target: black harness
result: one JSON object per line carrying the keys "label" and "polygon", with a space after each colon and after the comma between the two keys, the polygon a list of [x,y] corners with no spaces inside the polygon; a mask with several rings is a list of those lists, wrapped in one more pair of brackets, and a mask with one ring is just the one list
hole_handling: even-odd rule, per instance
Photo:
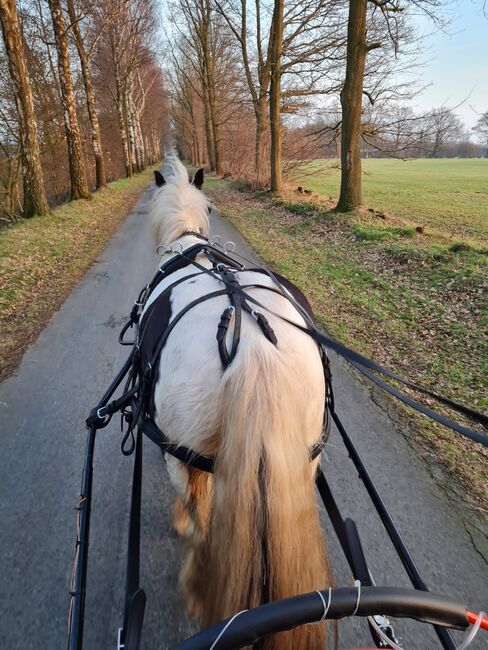
{"label": "black harness", "polygon": [[[213,298],[226,295],[230,304],[221,315],[216,334],[217,346],[224,372],[235,358],[240,342],[243,311],[253,318],[270,344],[277,345],[277,337],[267,318],[252,305],[257,302],[245,291],[251,288],[265,289],[286,297],[307,320],[313,320],[312,309],[304,295],[287,279],[259,267],[247,268],[228,254],[197,233],[188,232],[183,234],[196,236],[202,241],[187,248],[175,251],[174,247],[169,251],[178,253],[159,268],[151,281],[141,291],[131,311],[130,318],[120,334],[119,341],[124,345],[133,345],[131,366],[122,396],[101,409],[93,411],[87,421],[88,426],[106,417],[107,421],[114,412],[121,410],[129,426],[122,442],[122,452],[127,455],[133,453],[135,442],[133,430],[137,425],[164,453],[168,453],[189,466],[208,472],[213,472],[214,459],[171,441],[155,422],[154,388],[157,382],[160,356],[170,334],[180,321],[193,307]],[[195,298],[174,316],[171,312],[171,296],[173,289],[183,283],[206,273],[216,279],[224,287]],[[309,449],[310,461],[316,459],[325,446],[330,430],[331,376],[328,358],[322,346],[318,344],[322,360],[326,388],[323,430],[321,438]],[[179,278],[167,286],[149,306],[145,308],[150,297],[161,282],[176,272],[191,265],[195,267],[196,271]],[[240,284],[239,273],[244,271],[260,273],[272,278],[274,287],[260,283]],[[125,341],[126,332],[135,326],[135,341]],[[204,266],[196,259],[204,255],[212,267]],[[233,332],[229,350],[227,340],[231,322],[233,322]]]}

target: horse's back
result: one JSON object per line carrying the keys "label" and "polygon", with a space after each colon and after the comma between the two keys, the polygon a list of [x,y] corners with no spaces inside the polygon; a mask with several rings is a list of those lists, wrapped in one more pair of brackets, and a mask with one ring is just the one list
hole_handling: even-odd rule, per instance
{"label": "horse's back", "polygon": [[[225,383],[225,373],[244,371],[244,359],[250,355],[272,367],[293,384],[297,408],[303,408],[305,431],[311,431],[307,444],[316,441],[323,417],[324,385],[322,365],[317,345],[310,337],[279,317],[304,325],[303,318],[289,300],[274,291],[276,287],[268,276],[259,272],[246,271],[237,273],[240,285],[259,284],[270,288],[247,288],[246,292],[270,311],[256,305],[256,309],[265,314],[277,338],[276,346],[266,338],[255,320],[250,314],[243,311],[239,345],[235,357],[227,370],[223,369],[217,346],[216,334],[222,313],[229,305],[228,295],[214,297],[195,305],[184,315],[171,332],[161,354],[158,379],[154,397],[157,424],[173,440],[204,453],[215,453],[223,409],[223,387]],[[177,285],[171,291],[170,302],[172,320],[194,300],[223,288],[223,283],[206,274],[201,274]],[[180,278],[195,272],[193,266],[180,271],[161,285],[159,293]],[[226,338],[229,352],[233,336],[233,319]]]}

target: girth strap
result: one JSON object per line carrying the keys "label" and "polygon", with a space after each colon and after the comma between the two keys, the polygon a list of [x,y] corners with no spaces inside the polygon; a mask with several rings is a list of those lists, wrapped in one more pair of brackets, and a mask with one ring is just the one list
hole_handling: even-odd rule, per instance
{"label": "girth strap", "polygon": [[182,462],[201,471],[212,473],[214,468],[214,459],[206,456],[201,455],[191,450],[184,446],[171,443],[165,435],[157,426],[154,422],[148,419],[144,419],[140,421],[140,427],[146,436],[161,449],[163,453],[169,453]]}
{"label": "girth strap", "polygon": [[[146,436],[159,447],[163,453],[168,453],[179,460],[183,463],[197,469],[210,473],[214,472],[215,459],[198,453],[182,445],[172,443],[167,437],[151,419],[143,418],[139,422],[139,426]],[[311,462],[319,456],[325,445],[330,431],[330,418],[326,416],[323,434],[320,440],[309,449],[309,456]]]}

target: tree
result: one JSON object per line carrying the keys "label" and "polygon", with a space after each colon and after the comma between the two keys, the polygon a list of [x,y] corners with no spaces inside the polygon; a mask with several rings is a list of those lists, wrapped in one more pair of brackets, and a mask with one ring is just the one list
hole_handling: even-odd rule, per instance
{"label": "tree", "polygon": [[[343,0],[290,0],[284,5],[282,13],[282,38],[279,44],[280,56],[274,69],[275,80],[279,82],[280,101],[275,104],[274,110],[280,112],[273,117],[273,122],[280,130],[279,142],[286,133],[281,126],[282,114],[294,115],[310,106],[310,98],[337,90],[334,68],[338,68],[341,47],[344,41],[344,31],[342,27],[342,16]],[[256,124],[254,159],[254,171],[259,182],[264,175],[265,149],[270,128],[269,111],[272,60],[274,31],[273,13],[269,20],[270,8],[261,0],[255,0],[254,12],[248,9],[246,0],[214,0],[220,13],[225,19],[241,50],[241,62],[248,87]],[[274,90],[279,89],[275,83]]]}
{"label": "tree", "polygon": [[274,7],[271,30],[270,41],[270,90],[269,107],[271,138],[270,162],[271,178],[270,188],[272,192],[281,192],[283,185],[283,181],[281,165],[282,136],[281,125],[281,61],[283,41],[284,0],[274,0]]}
{"label": "tree", "polygon": [[[187,150],[200,151],[203,158],[205,148],[210,169],[222,173],[224,169],[224,157],[232,148],[231,142],[234,138],[236,120],[247,121],[248,108],[245,104],[237,51],[223,17],[209,0],[199,0],[195,3],[188,0],[176,0],[172,3],[168,21],[172,33],[168,35],[170,70],[168,75],[173,91],[173,117],[179,128],[179,135]],[[202,124],[205,143],[202,143]]]}
{"label": "tree", "polygon": [[[360,206],[362,202],[361,177],[361,163],[360,146],[362,101],[364,93],[374,103],[372,97],[364,88],[365,71],[368,53],[382,47],[387,43],[392,45],[395,58],[399,55],[401,42],[410,38],[411,26],[406,28],[405,21],[408,11],[425,13],[437,25],[443,24],[439,13],[442,6],[441,0],[412,0],[408,3],[404,0],[349,0],[348,38],[347,47],[346,76],[341,95],[342,117],[341,152],[341,187],[340,196],[336,209],[340,211],[350,211]],[[382,27],[375,20],[378,12],[382,20]],[[372,26],[372,38],[368,31],[368,26]],[[383,53],[384,59],[389,55]]]}
{"label": "tree", "polygon": [[106,180],[105,165],[99,124],[96,107],[92,76],[89,64],[90,52],[86,50],[84,39],[80,27],[80,15],[76,13],[74,0],[67,0],[67,5],[68,13],[71,23],[71,27],[80,61],[84,86],[86,95],[88,113],[90,122],[92,144],[95,158],[96,176],[96,188],[99,189],[106,186]]}
{"label": "tree", "polygon": [[368,50],[373,48],[376,44],[366,44],[366,24],[367,0],[350,0],[348,23],[346,74],[344,85],[340,95],[342,110],[341,154],[341,183],[340,196],[336,209],[342,213],[353,209],[362,203],[360,138],[361,118],[365,63]]}
{"label": "tree", "polygon": [[460,121],[450,108],[442,107],[431,110],[433,111],[426,116],[427,128],[429,135],[429,144],[430,152],[429,157],[434,158],[438,156],[443,146],[456,140],[461,140],[464,135],[464,127]]}
{"label": "tree", "polygon": [[[109,81],[109,87],[117,112],[118,124],[127,176],[131,176],[134,171],[140,171],[144,167],[146,156],[145,145],[140,124],[140,120],[144,107],[146,93],[144,89],[151,84],[151,76],[147,75],[141,92],[141,69],[152,64],[151,44],[154,38],[155,28],[154,8],[151,0],[114,0],[110,3],[103,4],[101,10],[104,20],[111,23],[108,27],[104,53],[109,59],[111,70],[111,77]],[[115,13],[115,17],[110,20],[110,15]]]}
{"label": "tree", "polygon": [[[180,59],[186,58],[197,77],[197,83],[193,85],[194,91],[200,95],[203,104],[206,144],[210,168],[218,173],[222,173],[222,137],[221,133],[222,119],[222,109],[217,100],[219,93],[218,85],[224,80],[217,78],[219,59],[223,55],[227,44],[222,33],[221,17],[214,12],[210,0],[198,0],[194,3],[187,0],[179,0],[174,6],[174,11],[178,13],[170,18],[182,44],[179,50]],[[191,82],[193,76],[188,69],[184,77]],[[188,54],[183,54],[184,48],[188,48]],[[182,66],[175,61],[177,68]]]}
{"label": "tree", "polygon": [[26,63],[22,35],[15,0],[0,0],[0,19],[7,56],[10,74],[13,84],[16,104],[18,112],[23,173],[23,215],[29,217],[35,214],[44,215],[50,212],[43,183],[37,127],[32,92]]}
{"label": "tree", "polygon": [[265,139],[268,128],[267,109],[269,88],[271,79],[270,74],[271,69],[270,50],[271,46],[270,33],[263,46],[263,28],[261,14],[261,0],[255,0],[255,28],[254,51],[250,51],[249,34],[249,21],[247,5],[247,0],[240,0],[236,3],[229,2],[225,3],[214,0],[219,12],[224,18],[228,26],[235,37],[241,49],[242,64],[251,99],[256,122],[254,157],[254,170],[259,183],[264,174],[265,152]]}
{"label": "tree", "polygon": [[488,110],[482,114],[476,124],[472,129],[481,136],[486,147],[485,157],[488,158]]}
{"label": "tree", "polygon": [[64,113],[65,130],[68,148],[68,157],[70,173],[71,193],[71,200],[90,197],[84,161],[80,132],[78,122],[73,84],[70,67],[68,44],[67,28],[62,9],[60,0],[48,0],[53,26],[57,52],[59,77]]}

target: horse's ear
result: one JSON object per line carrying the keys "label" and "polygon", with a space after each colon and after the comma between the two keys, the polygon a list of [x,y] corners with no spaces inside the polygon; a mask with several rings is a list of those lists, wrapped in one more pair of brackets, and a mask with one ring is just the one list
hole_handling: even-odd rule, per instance
{"label": "horse's ear", "polygon": [[159,187],[163,186],[166,182],[163,176],[158,170],[154,171],[155,181],[156,185]]}
{"label": "horse's ear", "polygon": [[201,168],[195,173],[194,181],[193,179],[193,184],[197,189],[201,189],[202,186],[204,181],[204,170],[205,169]]}

